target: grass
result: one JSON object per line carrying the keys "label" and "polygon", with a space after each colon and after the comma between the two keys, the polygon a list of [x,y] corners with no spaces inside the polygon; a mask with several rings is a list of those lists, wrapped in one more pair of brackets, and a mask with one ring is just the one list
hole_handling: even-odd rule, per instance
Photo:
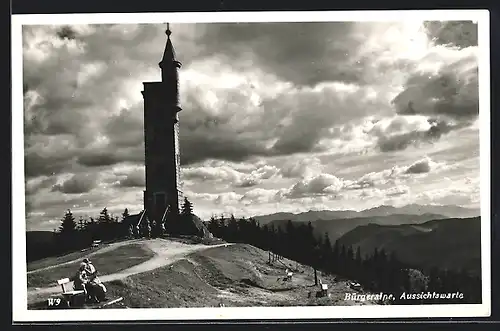
{"label": "grass", "polygon": [[186,244],[196,244],[213,245],[222,244],[227,242],[219,238],[204,238],[196,236],[189,235],[184,235],[182,236],[176,236],[178,237],[170,236],[165,236],[168,240],[185,243]]}
{"label": "grass", "polygon": [[[174,263],[151,271],[138,274],[123,279],[106,282],[109,298],[123,297],[123,301],[111,308],[164,308],[187,307],[217,307],[222,303],[228,307],[277,306],[351,305],[356,303],[344,301],[345,292],[352,292],[344,281],[334,281],[335,276],[329,276],[318,273],[324,283],[330,284],[331,297],[319,298],[315,295],[320,287],[314,285],[314,274],[312,268],[286,259],[269,264],[267,252],[246,244],[238,244],[230,246],[210,248],[190,254],[185,258]],[[293,282],[283,282],[286,268],[294,271]],[[37,302],[29,305],[28,309],[46,309],[46,302]],[[114,259],[118,264],[119,258]]]}
{"label": "grass", "polygon": [[58,264],[64,263],[78,259],[81,259],[86,256],[90,253],[93,253],[102,249],[103,248],[109,246],[106,244],[101,244],[98,248],[88,249],[84,251],[78,251],[59,256],[53,257],[49,257],[34,261],[27,264],[27,270],[30,271],[36,270],[49,267]]}
{"label": "grass", "polygon": [[[153,252],[142,245],[138,244],[133,244],[125,246],[119,247],[113,250],[94,255],[91,259],[94,265],[101,275],[109,274],[123,270],[148,260],[154,256]],[[63,278],[70,277],[74,275],[78,269],[80,261],[49,269],[27,274],[27,284],[28,288],[52,286],[57,285],[57,280]],[[70,261],[75,258],[69,258]]]}
{"label": "grass", "polygon": [[[267,252],[248,245],[234,245],[226,248],[214,248],[192,254],[186,259],[181,260],[169,266],[161,267],[156,270],[105,283],[110,297],[124,297],[123,306],[133,308],[213,307],[217,307],[221,303],[227,306],[304,306],[353,304],[342,301],[346,292],[351,292],[345,282],[334,283],[333,276],[321,276],[322,280],[330,285],[332,296],[328,298],[316,298],[315,293],[320,289],[314,285],[313,271],[310,267],[301,265],[286,259],[282,260],[285,265],[275,261],[271,266],[267,262]],[[292,282],[282,282],[287,266],[291,269],[297,268]]]}

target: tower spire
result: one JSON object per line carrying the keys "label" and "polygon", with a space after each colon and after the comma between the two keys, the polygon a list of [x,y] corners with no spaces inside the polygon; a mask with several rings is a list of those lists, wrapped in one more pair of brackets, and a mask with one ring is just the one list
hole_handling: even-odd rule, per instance
{"label": "tower spire", "polygon": [[162,69],[166,68],[169,64],[173,63],[177,66],[176,56],[174,48],[172,42],[170,38],[172,32],[170,29],[170,25],[171,24],[167,23],[167,30],[166,28],[165,33],[167,36],[167,40],[162,60],[159,64]]}

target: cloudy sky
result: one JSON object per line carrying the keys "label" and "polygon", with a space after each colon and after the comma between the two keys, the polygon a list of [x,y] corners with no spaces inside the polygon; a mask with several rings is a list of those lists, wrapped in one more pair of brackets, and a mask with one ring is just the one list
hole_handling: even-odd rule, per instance
{"label": "cloudy sky", "polygon": [[[223,212],[246,216],[284,211],[298,212],[313,209],[365,209],[383,204],[398,206],[409,203],[430,204],[452,204],[479,208],[479,155],[477,26],[471,22],[338,23],[253,23],[171,24],[173,45],[181,62],[181,90],[180,137],[183,187],[186,196],[193,201],[196,213],[204,219]],[[119,215],[126,206],[132,213],[141,211],[144,182],[142,82],[160,80],[159,62],[165,45],[164,25],[80,25],[76,26],[23,26],[23,63],[27,229],[54,229],[68,207],[77,215],[97,215],[104,206]]]}

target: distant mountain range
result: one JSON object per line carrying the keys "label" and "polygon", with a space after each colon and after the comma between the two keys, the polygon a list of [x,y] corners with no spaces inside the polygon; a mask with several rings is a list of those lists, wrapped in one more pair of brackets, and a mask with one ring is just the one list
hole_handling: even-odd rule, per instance
{"label": "distant mountain range", "polygon": [[383,248],[388,252],[392,251],[404,262],[417,266],[427,268],[434,266],[442,268],[458,269],[462,268],[470,272],[480,273],[481,254],[480,235],[481,226],[479,209],[470,209],[457,206],[425,206],[413,204],[399,208],[388,206],[382,206],[358,212],[350,210],[340,211],[310,211],[298,214],[288,213],[280,213],[254,217],[261,226],[265,225],[284,228],[289,220],[296,224],[311,221],[316,237],[321,238],[327,233],[332,244],[336,241],[347,246],[360,247],[363,254],[372,254],[375,248]]}
{"label": "distant mountain range", "polygon": [[360,226],[345,234],[338,241],[339,243],[356,249],[360,246],[362,255],[372,254],[375,248],[384,249],[388,252],[394,252],[399,259],[413,265],[424,267],[435,267],[458,270],[462,268],[476,274],[480,274],[481,266],[481,224],[480,217],[472,218],[453,218],[429,221],[421,224],[386,225],[372,224]]}
{"label": "distant mountain range", "polygon": [[463,218],[480,216],[480,209],[471,209],[458,206],[448,205],[424,205],[410,204],[402,207],[385,206],[385,205],[361,211],[347,210],[333,210],[311,211],[296,214],[292,213],[278,213],[253,217],[262,225],[264,225],[272,221],[281,220],[304,221],[306,222],[311,221],[323,220],[344,219],[374,217],[380,217],[392,215],[420,215],[429,214],[440,215],[440,218]]}

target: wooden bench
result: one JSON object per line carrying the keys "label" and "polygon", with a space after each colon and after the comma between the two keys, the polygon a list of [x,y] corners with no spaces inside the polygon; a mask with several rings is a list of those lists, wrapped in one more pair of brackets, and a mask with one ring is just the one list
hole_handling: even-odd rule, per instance
{"label": "wooden bench", "polygon": [[59,286],[60,285],[61,285],[62,291],[62,295],[64,299],[67,306],[69,307],[83,305],[85,302],[86,297],[85,292],[84,290],[67,290],[65,286],[71,282],[69,278],[64,278],[57,281]]}

